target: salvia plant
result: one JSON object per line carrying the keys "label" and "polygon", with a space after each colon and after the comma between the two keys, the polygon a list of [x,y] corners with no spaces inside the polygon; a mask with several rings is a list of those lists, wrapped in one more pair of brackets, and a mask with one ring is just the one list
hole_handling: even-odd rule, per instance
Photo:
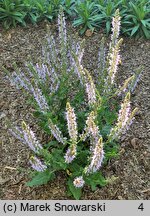
{"label": "salvia plant", "polygon": [[[33,179],[26,184],[30,186],[45,184],[57,177],[57,171],[62,171],[66,177],[68,191],[68,195],[73,195],[75,199],[80,199],[82,192],[82,188],[86,185],[90,186],[92,190],[106,185],[109,181],[103,175],[103,170],[109,160],[113,157],[117,156],[117,152],[119,147],[119,138],[127,131],[131,124],[138,109],[131,110],[130,97],[132,90],[133,92],[140,76],[140,72],[127,79],[122,87],[117,87],[116,80],[116,76],[120,59],[119,49],[122,39],[118,39],[120,30],[120,19],[119,10],[116,10],[115,15],[112,20],[112,33],[108,53],[106,54],[103,39],[100,49],[97,68],[95,75],[95,80],[90,73],[82,64],[82,59],[84,52],[84,45],[85,41],[72,40],[71,36],[67,35],[65,19],[62,7],[59,12],[58,23],[59,35],[56,40],[51,34],[48,34],[47,41],[43,47],[42,52],[42,58],[37,64],[26,63],[24,72],[15,66],[15,70],[9,77],[10,81],[30,97],[30,101],[35,110],[34,115],[37,119],[40,125],[48,136],[47,142],[44,144],[40,142],[28,124],[23,121],[20,127],[13,125],[10,126],[9,131],[18,139],[32,150],[32,155],[29,162],[33,170]],[[119,104],[120,98],[122,101],[120,106]]]}

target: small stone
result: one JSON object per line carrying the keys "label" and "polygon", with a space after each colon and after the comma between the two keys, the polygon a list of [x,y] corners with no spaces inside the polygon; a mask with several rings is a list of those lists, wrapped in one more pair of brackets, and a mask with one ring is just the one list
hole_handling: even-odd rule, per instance
{"label": "small stone", "polygon": [[144,154],[143,155],[147,156],[148,152],[146,151],[142,153]]}
{"label": "small stone", "polygon": [[9,33],[7,37],[8,40],[12,39],[10,38],[12,37],[10,33]]}
{"label": "small stone", "polygon": [[85,34],[87,37],[91,37],[93,33],[93,30],[92,32],[89,28],[88,30],[86,30]]}
{"label": "small stone", "polygon": [[133,138],[131,141],[131,146],[132,144],[133,148],[136,148],[138,143],[138,138]]}
{"label": "small stone", "polygon": [[140,48],[141,47],[142,49],[145,45],[146,44],[141,44]]}
{"label": "small stone", "polygon": [[123,200],[122,196],[118,196],[119,201],[120,200]]}
{"label": "small stone", "polygon": [[5,117],[6,117],[6,114],[4,113],[0,113],[0,120]]}

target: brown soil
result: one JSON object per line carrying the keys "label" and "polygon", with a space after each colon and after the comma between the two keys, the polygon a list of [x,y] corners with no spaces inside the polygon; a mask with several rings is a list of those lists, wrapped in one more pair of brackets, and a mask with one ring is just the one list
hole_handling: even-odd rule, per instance
{"label": "brown soil", "polygon": [[[150,195],[149,172],[149,165],[150,133],[150,90],[149,86],[150,80],[150,42],[142,39],[138,40],[128,38],[124,38],[124,42],[121,49],[122,61],[122,65],[120,66],[118,76],[121,83],[132,74],[135,69],[143,64],[144,68],[142,77],[132,97],[132,105],[138,107],[139,111],[133,124],[125,137],[122,138],[120,153],[120,157],[110,161],[107,167],[103,168],[106,177],[112,178],[112,183],[103,188],[99,188],[93,193],[89,188],[85,187],[83,192],[82,199],[149,199]],[[28,148],[10,135],[7,130],[6,123],[6,117],[12,122],[19,123],[23,119],[35,129],[39,139],[43,140],[44,136],[41,134],[40,129],[36,127],[35,120],[32,115],[32,109],[26,103],[26,98],[22,93],[11,86],[4,73],[1,67],[0,67],[1,93],[0,108],[1,106],[0,118],[2,127],[1,132],[0,159],[0,195],[1,199],[60,199],[70,199],[66,194],[65,177],[63,173],[58,174],[58,179],[44,186],[32,188],[25,186],[25,183],[28,179],[29,165],[28,160],[31,153]],[[26,28],[17,27],[6,32],[1,29],[0,38],[0,65],[5,66],[12,72],[12,63],[15,62],[21,66],[31,57],[35,63],[40,54],[41,45],[46,34],[46,22],[37,26],[30,25]],[[102,37],[102,33],[98,32],[89,37],[85,37],[86,41],[86,47],[84,59],[84,65],[91,71],[95,68],[99,43]],[[69,32],[74,34],[75,30],[68,25]],[[50,26],[51,31],[56,32],[56,25]]]}

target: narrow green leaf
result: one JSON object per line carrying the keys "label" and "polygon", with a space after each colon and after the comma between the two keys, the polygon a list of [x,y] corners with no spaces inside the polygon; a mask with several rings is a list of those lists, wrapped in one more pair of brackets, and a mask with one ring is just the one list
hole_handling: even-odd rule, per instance
{"label": "narrow green leaf", "polygon": [[106,29],[107,35],[110,31],[111,25],[110,26],[110,21],[107,21],[106,24]]}
{"label": "narrow green leaf", "polygon": [[146,21],[145,20],[141,20],[142,24],[146,27]]}
{"label": "narrow green leaf", "polygon": [[150,29],[149,31],[146,27],[142,26],[142,29],[146,38],[149,39],[150,39]]}
{"label": "narrow green leaf", "polygon": [[139,25],[135,26],[132,30],[131,35],[132,36],[136,33],[139,28]]}

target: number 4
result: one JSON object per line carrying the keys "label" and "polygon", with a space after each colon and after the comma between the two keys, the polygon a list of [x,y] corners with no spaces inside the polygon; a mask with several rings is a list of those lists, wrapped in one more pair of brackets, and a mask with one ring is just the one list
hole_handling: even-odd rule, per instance
{"label": "number 4", "polygon": [[138,208],[139,210],[143,211],[144,210],[143,203],[141,203]]}

